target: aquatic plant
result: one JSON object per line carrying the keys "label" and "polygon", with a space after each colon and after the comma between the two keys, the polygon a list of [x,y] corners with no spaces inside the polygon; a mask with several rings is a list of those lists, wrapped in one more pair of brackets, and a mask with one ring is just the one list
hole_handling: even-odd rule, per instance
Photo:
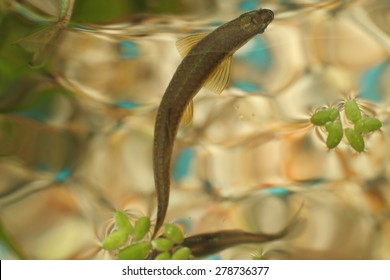
{"label": "aquatic plant", "polygon": [[326,146],[330,149],[337,148],[343,137],[343,125],[340,119],[340,111],[344,112],[346,118],[350,123],[344,123],[344,125],[355,126],[353,127],[346,127],[344,130],[345,135],[351,147],[357,152],[363,152],[365,148],[364,135],[365,134],[374,132],[378,130],[382,127],[382,122],[375,117],[364,117],[361,110],[358,105],[356,100],[350,99],[336,107],[339,109],[331,108],[321,109],[315,112],[310,118],[310,122],[317,127],[322,127],[324,126],[328,134],[326,141]]}

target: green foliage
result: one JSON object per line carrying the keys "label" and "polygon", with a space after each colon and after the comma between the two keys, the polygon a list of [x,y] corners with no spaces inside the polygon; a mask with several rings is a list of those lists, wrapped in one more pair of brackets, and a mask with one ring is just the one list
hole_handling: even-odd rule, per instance
{"label": "green foliage", "polygon": [[167,251],[171,249],[172,249],[173,245],[172,241],[169,240],[164,238],[157,238],[152,241],[152,245],[155,250],[162,252]]}
{"label": "green foliage", "polygon": [[328,122],[325,126],[328,133],[328,136],[326,140],[326,144],[329,149],[335,148],[340,142],[342,140],[343,134],[343,130],[342,125],[340,120],[339,120],[332,122]]}
{"label": "green foliage", "polygon": [[140,14],[179,14],[184,12],[188,12],[188,4],[186,1],[172,0],[114,0],[110,1],[104,0],[85,0],[81,1],[76,1],[75,4],[72,20],[80,22],[97,23],[101,24],[125,19],[129,17],[129,15]]}
{"label": "green foliage", "polygon": [[360,133],[367,133],[375,131],[381,128],[382,126],[382,124],[380,120],[376,118],[371,117],[371,118],[362,119],[358,120],[355,124],[355,130]]}
{"label": "green foliage", "polygon": [[119,211],[118,210],[115,214],[115,222],[117,230],[113,232],[109,235],[106,238],[102,243],[102,248],[108,250],[112,250],[117,249],[124,245],[128,239],[129,234],[133,233],[133,228],[128,218],[123,212]]}
{"label": "green foliage", "polygon": [[184,239],[184,238],[183,234],[179,228],[174,225],[170,224],[166,224],[165,226],[164,224],[164,233],[163,233],[165,237],[173,242],[173,243],[178,244],[182,243]]}
{"label": "green foliage", "polygon": [[133,233],[134,229],[128,218],[123,212],[119,211],[118,210],[115,214],[115,219],[116,225],[118,229],[119,230],[124,232],[128,235],[132,233]]}
{"label": "green foliage", "polygon": [[141,260],[146,259],[147,256],[152,246],[150,242],[144,241],[146,242],[142,242],[134,244],[133,244],[119,251],[118,255],[118,259],[123,260]]}
{"label": "green foliage", "polygon": [[106,250],[112,250],[117,249],[126,243],[127,239],[128,239],[128,235],[123,231],[118,230],[113,232],[109,235],[106,238],[102,243],[102,248]]}
{"label": "green foliage", "polygon": [[[374,117],[364,117],[360,108],[356,100],[349,100],[344,103],[344,106],[339,109],[333,108],[328,108],[317,111],[311,116],[310,121],[314,126],[320,127],[324,126],[327,133],[326,145],[330,149],[336,148],[342,140],[344,132],[348,141],[348,142],[353,149],[358,152],[363,152],[365,148],[365,143],[363,137],[365,133],[370,133],[379,130],[382,126],[382,122],[378,119]],[[340,119],[340,112],[343,108],[347,120],[345,125],[354,126],[345,128],[343,134],[343,124]],[[350,124],[347,124],[349,120]]]}
{"label": "green foliage", "polygon": [[155,260],[170,260],[171,258],[171,256],[169,252],[163,252],[161,253],[155,257]]}
{"label": "green foliage", "polygon": [[114,216],[116,229],[105,238],[102,243],[102,248],[109,251],[117,250],[117,258],[123,260],[140,260],[156,256],[153,258],[157,260],[180,259],[189,259],[191,252],[188,248],[183,249],[180,245],[184,239],[183,233],[181,231],[177,226],[170,224],[164,225],[164,237],[160,237],[152,240],[147,240],[147,234],[150,230],[150,218],[146,216],[142,217],[135,221],[134,226],[132,224],[124,213],[120,211],[116,211]]}
{"label": "green foliage", "polygon": [[188,260],[191,254],[191,250],[190,249],[186,247],[182,247],[175,252],[174,253],[171,258],[173,260]]}
{"label": "green foliage", "polygon": [[346,136],[348,140],[348,141],[353,149],[358,152],[363,152],[365,147],[365,143],[361,133],[352,128],[346,128],[345,131]]}
{"label": "green foliage", "polygon": [[[111,22],[119,18],[123,18],[127,16],[131,10],[131,2],[135,2],[134,1],[122,0],[115,0],[111,1],[101,0],[85,0],[81,1],[75,1],[74,12],[71,20],[82,22],[96,23],[100,23]],[[136,1],[137,2],[144,2],[142,1]]]}
{"label": "green foliage", "polygon": [[339,117],[339,112],[337,109],[333,108],[329,108],[322,110],[318,111],[312,115],[310,120],[313,125],[320,126],[327,124],[325,123],[331,122],[335,120]]}
{"label": "green foliage", "polygon": [[135,241],[139,241],[139,240],[143,239],[148,232],[150,227],[150,218],[146,216],[144,217],[142,217],[135,222],[134,228],[133,237]]}
{"label": "green foliage", "polygon": [[344,107],[346,116],[348,120],[354,123],[361,119],[361,113],[360,109],[357,104],[355,100],[349,100],[345,103]]}

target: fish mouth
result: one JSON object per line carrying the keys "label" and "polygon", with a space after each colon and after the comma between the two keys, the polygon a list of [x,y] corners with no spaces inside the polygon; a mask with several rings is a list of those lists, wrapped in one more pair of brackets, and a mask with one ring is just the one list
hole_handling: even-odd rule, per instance
{"label": "fish mouth", "polygon": [[260,9],[257,11],[258,17],[257,21],[259,24],[259,28],[260,32],[258,33],[263,33],[268,26],[273,20],[274,18],[274,12],[268,9]]}
{"label": "fish mouth", "polygon": [[273,11],[272,11],[268,9],[262,9],[260,10],[262,17],[263,21],[267,24],[268,24],[273,21],[274,17],[274,15]]}

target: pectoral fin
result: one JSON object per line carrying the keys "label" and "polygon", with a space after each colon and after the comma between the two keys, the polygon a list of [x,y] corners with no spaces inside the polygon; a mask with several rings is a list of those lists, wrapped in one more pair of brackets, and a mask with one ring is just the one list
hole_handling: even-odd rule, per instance
{"label": "pectoral fin", "polygon": [[192,99],[186,108],[183,115],[181,120],[181,124],[186,125],[187,125],[192,121],[193,115],[193,102]]}
{"label": "pectoral fin", "polygon": [[208,78],[205,83],[204,86],[211,91],[215,93],[220,94],[227,86],[230,80],[231,73],[232,55],[231,55],[227,57],[221,62],[221,63]]}
{"label": "pectoral fin", "polygon": [[[211,91],[220,94],[227,86],[230,79],[231,71],[232,55],[226,57],[205,82],[204,86]],[[197,34],[193,34],[178,40],[176,43],[177,48],[181,56],[184,57],[190,52],[192,48],[208,35],[210,33],[199,33]],[[193,113],[193,101],[191,101],[185,110],[181,120],[181,124],[188,125],[192,121]]]}
{"label": "pectoral fin", "polygon": [[[176,43],[177,48],[181,56],[184,57],[190,52],[193,47],[199,43],[202,39],[206,37],[209,33],[196,33],[198,34],[193,34],[178,40]],[[183,125],[187,125],[192,121],[193,115],[193,101],[191,100],[184,112],[181,120],[181,124]]]}
{"label": "pectoral fin", "polygon": [[176,46],[180,54],[183,58],[190,52],[190,50],[204,38],[210,33],[196,33],[198,34],[193,34],[178,40],[176,43]]}

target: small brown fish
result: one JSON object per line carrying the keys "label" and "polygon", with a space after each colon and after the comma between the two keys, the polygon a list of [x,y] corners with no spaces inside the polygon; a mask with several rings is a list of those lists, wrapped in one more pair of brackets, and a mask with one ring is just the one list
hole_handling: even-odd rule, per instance
{"label": "small brown fish", "polygon": [[157,195],[157,219],[153,235],[155,235],[164,222],[169,200],[170,178],[171,158],[174,142],[180,122],[189,123],[192,117],[192,99],[203,86],[219,94],[226,88],[230,78],[232,55],[249,40],[256,35],[262,33],[274,18],[273,11],[266,9],[259,9],[242,14],[237,18],[221,26],[209,34],[193,34],[178,41],[177,46],[180,53],[184,58],[171,80],[161,101],[157,114],[155,126],[153,160],[154,176]]}
{"label": "small brown fish", "polygon": [[224,230],[208,233],[199,234],[187,237],[186,237],[181,245],[183,247],[187,247],[191,250],[191,254],[196,257],[206,256],[237,245],[253,243],[257,244],[260,243],[264,243],[286,237],[293,238],[301,234],[306,227],[306,220],[298,218],[298,217],[303,207],[303,203],[298,211],[284,229],[274,234],[268,234],[260,232],[249,232],[241,230]]}
{"label": "small brown fish", "polygon": [[187,237],[181,245],[183,247],[187,247],[191,250],[191,254],[196,257],[200,257],[205,256],[216,253],[222,250],[238,245],[242,244],[257,243],[263,243],[268,242],[284,237],[287,231],[283,231],[275,234],[253,233],[240,230],[224,230],[210,233],[206,233]]}

